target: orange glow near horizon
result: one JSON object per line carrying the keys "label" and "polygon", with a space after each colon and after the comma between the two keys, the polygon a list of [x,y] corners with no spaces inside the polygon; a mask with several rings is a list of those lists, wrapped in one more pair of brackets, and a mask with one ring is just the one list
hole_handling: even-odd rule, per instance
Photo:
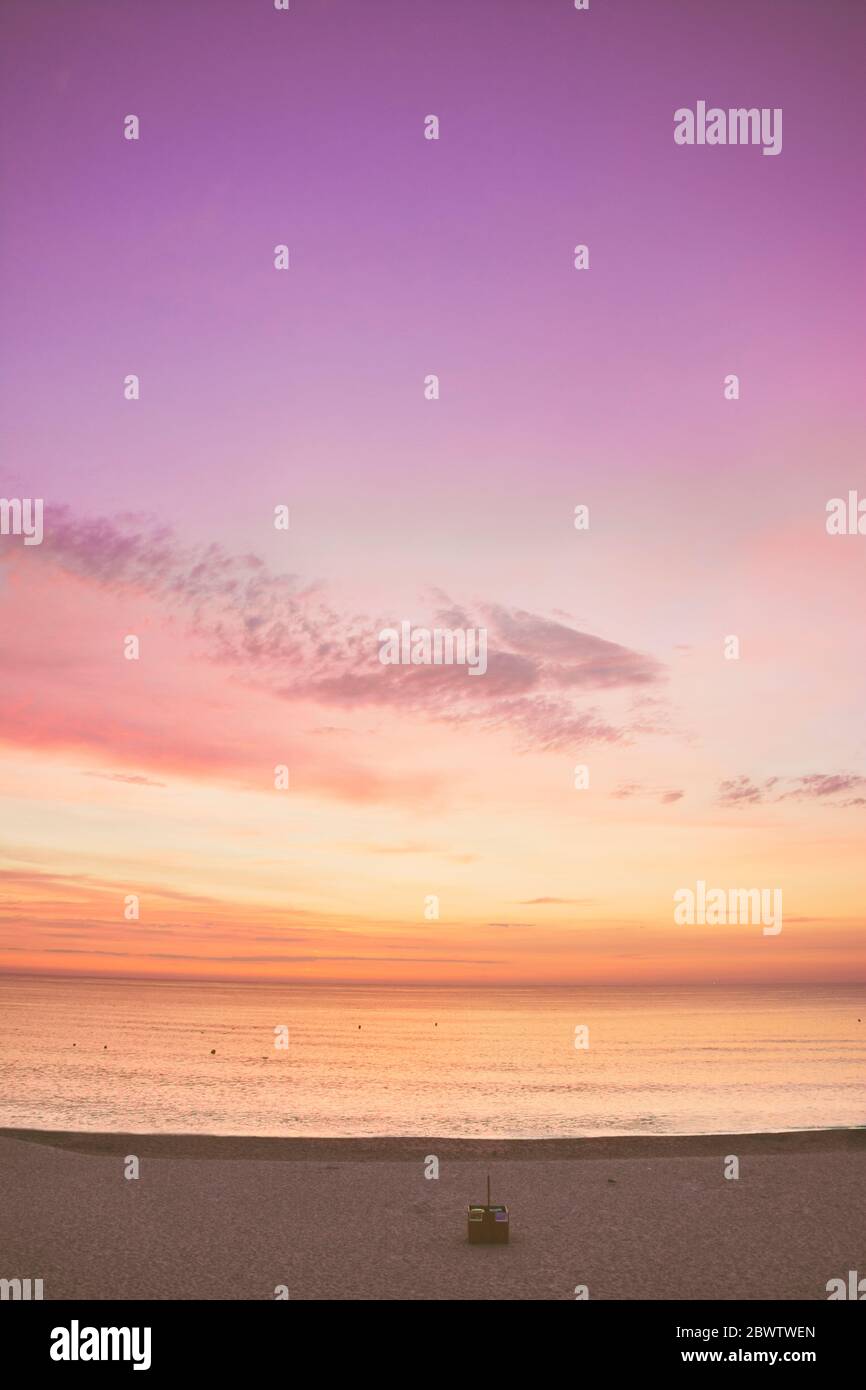
{"label": "orange glow near horizon", "polygon": [[[817,778],[816,759],[791,761],[781,777],[766,756],[767,721],[754,691],[766,685],[784,635],[777,624],[754,666],[728,670],[716,646],[660,661],[524,613],[494,614],[508,659],[493,645],[490,671],[477,682],[454,668],[423,685],[372,661],[335,672],[312,650],[317,679],[228,630],[221,610],[207,627],[200,603],[193,622],[153,581],[115,586],[74,556],[61,560],[6,551],[4,658],[7,677],[0,719],[5,840],[0,861],[0,970],[234,980],[492,985],[687,982],[785,983],[866,979],[861,916],[862,790],[858,776]],[[672,895],[700,880],[720,889],[782,889],[783,931],[766,937],[758,924],[676,926]],[[812,664],[811,677],[775,708],[776,742],[814,721],[850,654],[844,644]],[[553,666],[553,695],[512,694],[531,645],[579,652],[574,677]],[[590,670],[591,710],[568,730],[556,691]],[[354,618],[339,639],[350,655],[376,641]],[[660,704],[689,706],[689,736],[672,731]],[[637,724],[633,719],[634,680],[658,690]],[[121,638],[131,630],[141,635],[142,659],[124,661]],[[590,787],[575,788],[577,763],[591,765]],[[289,790],[274,788],[274,768],[290,767]],[[139,897],[138,919],[125,917],[131,895]],[[401,687],[363,684],[400,678]]]}

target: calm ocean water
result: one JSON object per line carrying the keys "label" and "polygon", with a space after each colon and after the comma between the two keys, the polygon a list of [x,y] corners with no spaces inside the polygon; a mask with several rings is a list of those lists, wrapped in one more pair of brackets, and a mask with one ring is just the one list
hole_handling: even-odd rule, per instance
{"label": "calm ocean water", "polygon": [[[515,1137],[750,1131],[861,1125],[865,1123],[866,991],[863,987],[503,990],[322,988],[100,981],[71,982],[0,976],[0,1125],[58,1129],[326,1136],[389,1135]],[[574,1048],[576,1026],[589,1027],[589,1050]],[[275,1048],[275,1027],[288,1027],[288,1050]]]}

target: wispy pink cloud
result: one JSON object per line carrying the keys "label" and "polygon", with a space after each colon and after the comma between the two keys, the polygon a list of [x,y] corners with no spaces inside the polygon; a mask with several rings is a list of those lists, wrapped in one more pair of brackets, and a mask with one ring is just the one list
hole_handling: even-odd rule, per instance
{"label": "wispy pink cloud", "polygon": [[[852,773],[830,774],[813,773],[794,778],[771,777],[758,782],[744,775],[721,782],[718,801],[725,805],[776,803],[788,800],[805,801],[821,801],[842,808],[866,806],[866,776]],[[853,792],[864,795],[846,795]]]}
{"label": "wispy pink cloud", "polygon": [[620,786],[610,794],[614,799],[648,798],[656,800],[662,804],[672,804],[681,799],[685,794],[683,790],[644,786],[636,783],[628,783]]}
{"label": "wispy pink cloud", "polygon": [[[521,747],[532,749],[578,749],[587,743],[613,743],[633,738],[638,725],[628,719],[615,722],[585,703],[585,697],[620,690],[638,691],[661,683],[665,670],[654,658],[540,615],[496,605],[466,605],[447,600],[433,616],[432,625],[488,628],[487,673],[469,680],[465,666],[383,666],[378,659],[380,630],[400,622],[400,615],[369,616],[342,611],[328,599],[323,584],[303,581],[294,574],[275,574],[253,554],[233,555],[217,544],[199,547],[182,544],[169,528],[131,514],[112,519],[75,517],[66,507],[47,509],[43,561],[99,590],[145,597],[171,620],[183,623],[204,659],[228,669],[232,678],[285,701],[354,710],[367,705],[429,720],[511,732]],[[143,750],[151,730],[127,730],[123,742],[130,753]],[[102,734],[110,747],[110,719]]]}

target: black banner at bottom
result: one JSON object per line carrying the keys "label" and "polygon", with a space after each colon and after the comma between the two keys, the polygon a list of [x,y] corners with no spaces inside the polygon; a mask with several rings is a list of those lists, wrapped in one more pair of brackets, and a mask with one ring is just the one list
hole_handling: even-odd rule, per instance
{"label": "black banner at bottom", "polygon": [[[272,1302],[6,1302],[0,1304],[5,1365],[12,1355],[24,1373],[32,1371],[59,1377],[98,1374],[100,1368],[159,1377],[181,1373],[298,1373],[304,1357],[323,1353],[330,1373],[343,1362],[352,1373],[372,1358],[381,1364],[384,1348],[393,1373],[401,1363],[390,1359],[412,1336],[418,1372],[427,1380],[436,1361],[452,1370],[467,1354],[443,1335],[442,1318],[428,1310],[418,1328],[402,1312],[398,1325],[391,1316],[379,1332],[365,1318],[362,1324],[349,1304],[328,1305],[327,1323],[318,1327],[309,1302]],[[834,1302],[703,1303],[575,1301],[568,1316],[549,1320],[542,1345],[551,1353],[550,1335],[569,1337],[559,1350],[610,1370],[666,1371],[675,1367],[804,1365],[826,1374],[850,1364],[863,1346],[863,1311]],[[505,1309],[475,1304],[469,1325],[457,1326],[461,1342],[483,1339],[485,1363],[502,1356],[501,1370],[515,1369],[512,1358],[523,1353],[538,1357],[537,1323],[522,1332],[514,1304]],[[362,1303],[368,1318],[372,1303]]]}

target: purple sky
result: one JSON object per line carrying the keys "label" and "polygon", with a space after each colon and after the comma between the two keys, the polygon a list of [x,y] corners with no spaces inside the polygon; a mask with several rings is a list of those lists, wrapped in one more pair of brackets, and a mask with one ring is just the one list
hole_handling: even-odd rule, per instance
{"label": "purple sky", "polygon": [[[563,0],[479,0],[428,4],[296,2],[286,15],[264,3],[6,5],[3,175],[15,196],[4,222],[8,459],[38,492],[64,495],[87,511],[160,504],[189,527],[255,527],[258,494],[287,479],[297,506],[328,507],[327,531],[392,527],[416,501],[426,509],[502,508],[505,490],[519,512],[542,484],[554,500],[587,475],[598,488],[665,468],[689,476],[746,474],[761,501],[756,444],[775,491],[779,472],[814,475],[816,459],[792,456],[797,442],[829,412],[842,433],[855,422],[862,280],[864,97],[857,82],[866,15],[847,3],[754,4],[596,3],[584,14]],[[784,153],[770,160],[753,148],[681,149],[672,143],[672,111],[698,100],[784,108]],[[133,416],[114,387],[127,370],[142,375],[143,401]],[[744,384],[734,423],[720,398],[719,379],[736,369]],[[417,383],[434,370],[443,378],[440,408],[426,411]],[[591,246],[591,274],[573,272],[570,249],[580,240]],[[272,270],[272,246],[286,241],[294,269],[282,278]],[[143,121],[139,144],[121,139],[121,119],[132,111]],[[433,111],[443,123],[439,143],[422,140],[422,118]]]}
{"label": "purple sky", "polygon": [[[862,600],[866,539],[826,536],[826,500],[863,491],[865,7],[840,0],[596,1],[583,13],[566,0],[298,0],[283,14],[267,0],[121,0],[68,4],[5,3],[0,61],[2,495],[43,497],[57,522],[38,551],[11,551],[6,629],[16,681],[0,736],[26,749],[74,744],[74,768],[163,782],[179,767],[202,778],[223,747],[227,807],[238,766],[254,783],[304,677],[274,637],[280,670],[220,651],[219,564],[207,561],[207,611],[196,611],[188,557],[213,544],[315,587],[347,647],[379,620],[417,619],[450,602],[474,616],[495,611],[501,641],[522,621],[533,634],[524,703],[512,708],[489,680],[490,709],[394,698],[386,747],[372,713],[320,685],[298,728],[356,720],[352,757],[296,751],[318,796],[405,797],[405,815],[446,814],[446,781],[478,763],[447,832],[448,854],[485,862],[465,912],[503,916],[484,894],[535,844],[537,875],[515,897],[582,901],[618,884],[621,820],[643,802],[619,787],[647,787],[654,809],[630,882],[666,865],[650,899],[614,905],[634,917],[719,860],[775,884],[779,855],[798,873],[816,861],[826,879],[799,883],[800,915],[843,920],[858,900],[864,758]],[[545,736],[573,726],[601,729],[598,884],[573,885],[561,807],[549,826],[537,819],[585,752],[580,738],[546,764]],[[721,107],[783,108],[783,152],[769,159],[756,147],[677,147],[673,112],[702,100]],[[621,687],[601,695],[551,665],[550,641],[574,642],[625,652]],[[105,654],[132,621],[149,623],[161,657],[135,690]],[[149,525],[172,530],[165,574],[153,560],[128,590],[118,557],[127,541],[147,552]],[[475,828],[496,824],[505,800],[516,817],[510,840],[486,861]],[[203,784],[193,805],[215,865],[227,862]],[[716,795],[724,783],[793,789],[788,800],[772,789],[734,811]],[[333,843],[366,845],[395,827],[344,826],[333,806]],[[513,764],[504,734],[529,730],[538,765]],[[740,633],[746,659],[734,668],[720,657],[724,635]],[[403,911],[380,874],[370,912]],[[631,688],[632,658],[652,664],[652,691]],[[157,710],[171,712],[174,763],[166,762]],[[180,630],[185,619],[209,635],[202,660]],[[149,856],[160,862],[160,821],[143,816]],[[291,534],[273,531],[273,506],[291,506]],[[279,614],[280,581],[267,581],[267,620]],[[591,531],[574,532],[575,504],[591,506]],[[273,270],[275,244],[290,245],[291,271]],[[141,376],[141,400],[122,399],[126,374]],[[575,244],[590,245],[590,271],[573,269]],[[21,757],[10,814],[30,783]],[[726,374],[740,375],[741,399],[723,399]],[[442,398],[424,400],[423,379],[438,373]],[[766,841],[741,834],[751,814],[762,820]],[[139,142],[122,138],[128,113],[141,119]],[[440,140],[423,139],[426,115],[440,117]],[[465,748],[448,742],[465,713]],[[85,797],[110,794],[91,777]]]}

